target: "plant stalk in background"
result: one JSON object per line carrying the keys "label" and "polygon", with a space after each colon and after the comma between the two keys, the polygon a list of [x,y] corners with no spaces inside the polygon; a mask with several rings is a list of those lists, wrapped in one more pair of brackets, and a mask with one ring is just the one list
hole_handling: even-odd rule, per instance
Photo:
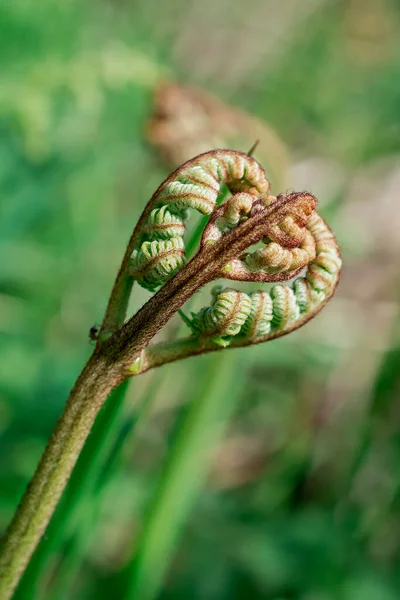
{"label": "plant stalk in background", "polygon": [[[95,350],[79,377],[5,537],[0,562],[1,573],[0,598],[5,600],[11,596],[50,519],[98,413],[112,390],[129,377],[176,360],[203,353],[260,343],[286,334],[298,328],[317,314],[333,294],[340,274],[341,262],[337,244],[332,232],[316,211],[316,199],[311,193],[303,192],[272,196],[264,170],[256,160],[245,154],[229,150],[216,150],[201,155],[184,164],[162,183],[145,208],[131,237],[112,291]],[[230,288],[214,288],[212,305],[189,317],[181,314],[189,329],[189,335],[169,343],[151,343],[153,338],[194,293],[207,283],[219,279],[239,281],[277,283],[270,291],[256,291],[249,294]],[[211,217],[204,228],[198,252],[186,263],[185,232],[189,208]],[[137,313],[125,322],[128,304],[134,282],[155,293]],[[217,206],[217,197],[226,185],[231,195],[221,206]],[[296,277],[292,285],[281,283]],[[259,245],[256,250],[248,250],[255,244]]]}

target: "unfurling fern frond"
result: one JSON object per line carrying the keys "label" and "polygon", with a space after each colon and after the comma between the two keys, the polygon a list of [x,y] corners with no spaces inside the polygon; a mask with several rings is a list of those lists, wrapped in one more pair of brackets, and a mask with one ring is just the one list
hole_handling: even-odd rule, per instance
{"label": "unfurling fern frond", "polygon": [[250,297],[245,293],[231,289],[222,290],[219,286],[213,290],[214,300],[212,306],[202,309],[198,314],[192,314],[192,330],[201,334],[205,334],[212,337],[215,342],[225,346],[224,338],[237,335],[248,318],[250,314],[252,305]]}
{"label": "unfurling fern frond", "polygon": [[[253,215],[265,215],[265,233],[262,237],[263,247],[252,252],[243,254],[224,266],[222,276],[234,280],[261,282],[283,281],[298,275],[301,270],[312,261],[315,255],[315,246],[313,238],[307,230],[307,223],[316,206],[316,199],[312,194],[305,192],[275,197],[271,195],[258,199],[246,193],[236,194],[215,211],[203,233],[203,244],[213,244],[217,242],[230,230]],[[251,232],[249,232],[250,242],[261,241],[257,237],[251,241]],[[274,213],[272,220],[268,219],[270,212]]]}
{"label": "unfurling fern frond", "polygon": [[[149,202],[139,222],[135,232],[135,242],[130,262],[130,275],[144,287],[153,290],[162,285],[181,267],[185,260],[184,241],[185,227],[188,209],[194,209],[203,214],[208,215],[214,211],[217,199],[225,184],[232,193],[245,192],[251,209],[251,198],[256,199],[268,193],[269,183],[261,166],[252,158],[242,153],[226,150],[217,150],[199,156],[187,162],[168,178],[158,189]],[[182,252],[172,260],[169,254],[165,254],[165,246],[152,244],[150,253],[148,249],[148,242],[168,240]],[[169,257],[166,265],[163,264],[167,255]]]}
{"label": "unfurling fern frond", "polygon": [[285,273],[293,271],[306,266],[315,258],[315,243],[311,234],[307,231],[301,244],[298,248],[286,248],[276,242],[270,242],[260,249],[251,254],[247,255],[245,261],[248,268],[255,271],[262,270],[268,273]]}
{"label": "unfurling fern frond", "polygon": [[185,261],[185,252],[183,239],[180,237],[173,237],[167,240],[163,239],[143,242],[139,250],[134,250],[132,256],[132,265],[134,264],[135,268],[131,267],[131,273],[146,289],[153,290],[159,286],[160,282],[167,279],[178,270],[182,267]]}
{"label": "unfurling fern frond", "polygon": [[234,337],[238,343],[242,339],[257,341],[262,337],[264,342],[271,337],[283,334],[299,325],[312,312],[317,312],[333,293],[339,277],[341,266],[341,260],[337,244],[333,234],[323,219],[315,211],[307,223],[307,243],[312,249],[313,259],[307,267],[306,276],[297,278],[292,285],[276,285],[269,291],[257,291],[247,294],[228,288],[214,290],[214,302],[210,307],[204,308],[192,317],[191,327],[194,334],[205,340],[210,338],[217,344],[228,345]]}
{"label": "unfurling fern frond", "polygon": [[[209,351],[216,346],[238,346],[261,342],[283,335],[299,327],[315,315],[332,295],[340,275],[341,261],[338,247],[332,232],[316,211],[317,200],[309,191],[273,195],[264,171],[257,161],[245,154],[228,150],[214,150],[188,161],[161,184],[146,206],[133,233],[116,286],[125,292],[134,280],[148,290],[159,292],[140,310],[140,321],[154,323],[153,306],[168,306],[168,315],[159,314],[157,323],[163,325],[177,310],[191,330],[189,350],[193,352]],[[249,293],[220,287],[213,292],[213,304],[188,318],[179,308],[203,285],[219,279],[235,281],[279,284],[270,289]],[[201,236],[197,254],[186,264],[185,235],[190,208],[209,217]],[[231,196],[218,205],[218,196],[227,189]],[[148,368],[149,361],[142,356],[140,360],[140,372]],[[107,328],[103,326],[100,338],[106,339]],[[120,320],[122,312],[117,308],[116,317]]]}

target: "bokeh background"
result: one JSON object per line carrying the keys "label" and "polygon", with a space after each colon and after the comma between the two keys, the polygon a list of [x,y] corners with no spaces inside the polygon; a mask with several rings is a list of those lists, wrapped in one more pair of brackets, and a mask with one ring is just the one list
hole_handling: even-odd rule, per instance
{"label": "bokeh background", "polygon": [[[106,599],[287,600],[397,600],[400,596],[400,271],[400,4],[398,0],[250,0],[246,3],[232,0],[95,0],[91,2],[14,0],[0,6],[0,454],[0,530],[4,530],[32,473],[74,381],[91,350],[87,330],[100,321],[126,242],[143,206],[164,177],[182,161],[212,147],[232,147],[246,152],[259,137],[258,159],[266,166],[275,193],[289,189],[313,191],[320,199],[320,210],[334,228],[343,252],[344,272],[335,298],[313,322],[286,338],[245,350],[228,351],[169,366],[139,378],[113,397],[101,414],[68,489],[15,597],[30,600]],[[209,302],[206,290],[195,299],[198,307]],[[139,289],[133,302],[138,306],[148,297]],[[177,320],[170,324],[168,336],[180,326]]]}

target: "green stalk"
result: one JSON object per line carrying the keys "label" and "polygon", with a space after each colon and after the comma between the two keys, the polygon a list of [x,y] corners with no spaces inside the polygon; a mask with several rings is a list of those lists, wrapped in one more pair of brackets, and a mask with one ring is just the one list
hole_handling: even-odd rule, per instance
{"label": "green stalk", "polygon": [[[126,600],[152,600],[157,597],[162,586],[164,577],[183,526],[192,508],[205,479],[210,460],[210,451],[221,438],[226,424],[235,407],[240,387],[236,378],[232,382],[232,374],[237,368],[237,354],[229,353],[222,353],[216,358],[207,357],[204,361],[208,368],[208,375],[191,395],[189,399],[189,412],[180,427],[152,505],[142,531],[138,554],[134,556],[129,571],[129,580]],[[243,366],[238,378],[244,377]]]}
{"label": "green stalk", "polygon": [[121,380],[118,381],[114,366],[102,358],[93,355],[79,377],[70,395],[63,413],[56,426],[34,475],[19,505],[3,541],[0,567],[2,574],[0,581],[0,598],[10,598],[18,583],[28,561],[44,532],[82,450],[87,437],[96,418],[108,396]]}

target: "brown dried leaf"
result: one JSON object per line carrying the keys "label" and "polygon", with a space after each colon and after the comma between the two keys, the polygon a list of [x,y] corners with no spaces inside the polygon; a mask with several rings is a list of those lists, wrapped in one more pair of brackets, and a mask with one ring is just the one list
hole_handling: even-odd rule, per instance
{"label": "brown dried leaf", "polygon": [[224,103],[210,94],[193,86],[185,86],[169,82],[162,82],[157,89],[153,116],[147,125],[147,138],[159,151],[169,167],[175,168],[192,157],[215,148],[229,148],[244,152],[248,151],[258,139],[259,143],[255,154],[258,160],[266,166],[268,177],[282,189],[285,185],[285,176],[289,160],[285,145],[272,128],[262,121]]}

